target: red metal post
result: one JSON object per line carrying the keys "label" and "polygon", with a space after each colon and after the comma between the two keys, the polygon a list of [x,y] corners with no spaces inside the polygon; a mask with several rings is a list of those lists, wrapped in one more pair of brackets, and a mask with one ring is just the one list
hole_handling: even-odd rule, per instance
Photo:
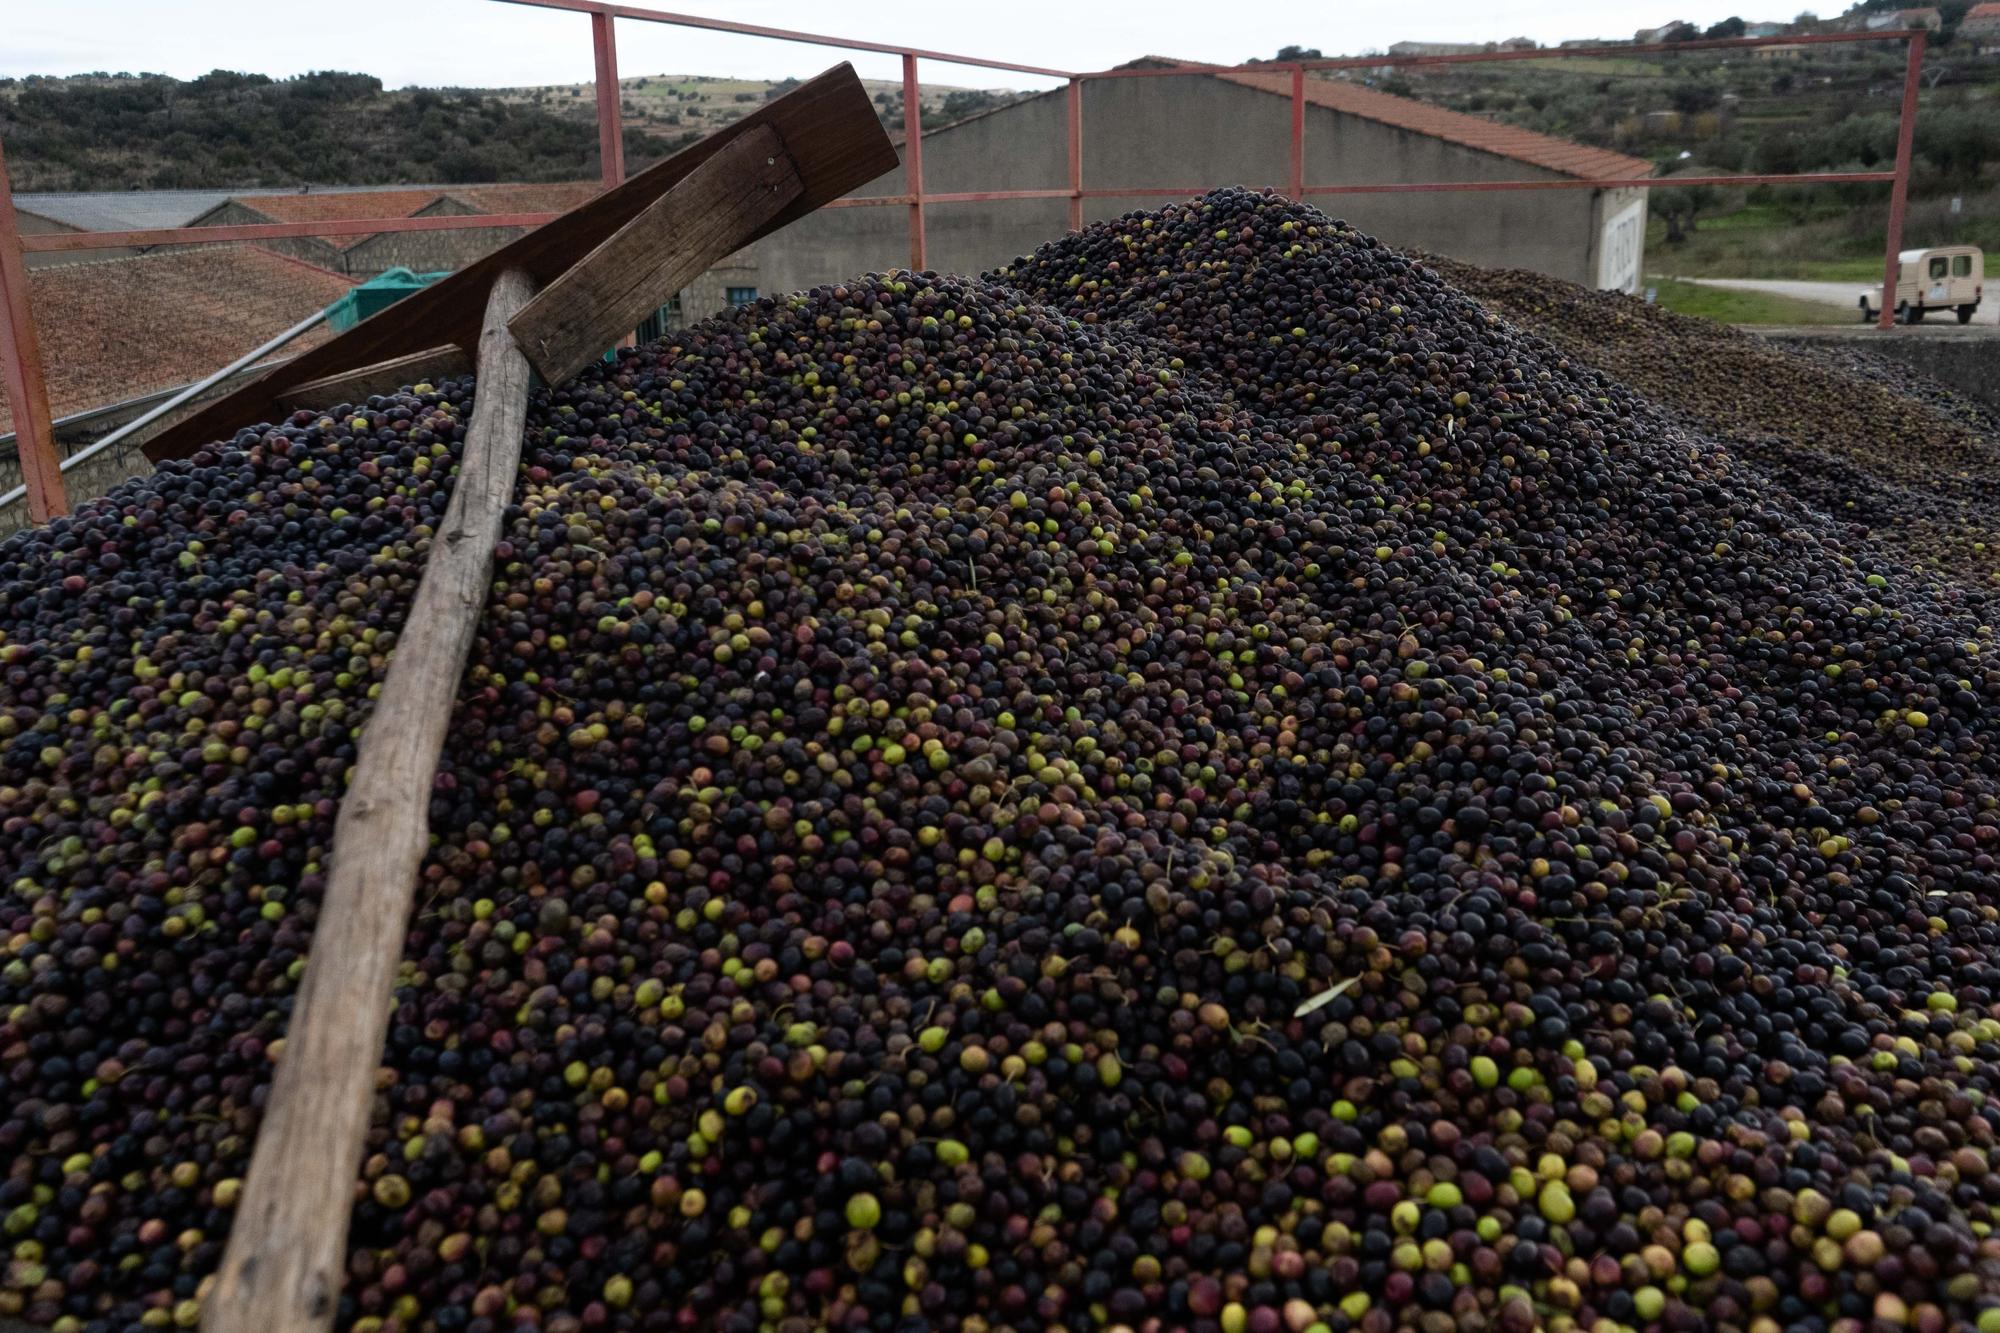
{"label": "red metal post", "polygon": [[1082,95],[1082,81],[1072,77],[1066,87],[1067,166],[1069,187],[1068,228],[1071,232],[1081,231],[1083,226]]}
{"label": "red metal post", "polygon": [[910,268],[919,272],[926,267],[926,249],[922,168],[922,141],[920,95],[916,55],[906,53],[903,57],[904,119],[905,137],[904,159],[905,173],[905,191],[909,199]]}
{"label": "red metal post", "polygon": [[1304,200],[1304,138],[1305,74],[1303,66],[1293,65],[1291,72],[1291,111],[1289,157],[1289,193],[1294,200]]}
{"label": "red metal post", "polygon": [[591,15],[595,59],[595,91],[599,134],[601,177],[604,188],[609,189],[621,183],[625,177],[622,138],[622,112],[615,43],[614,18],[610,13],[598,12]]}
{"label": "red metal post", "polygon": [[39,343],[30,305],[26,269],[18,238],[4,151],[0,151],[0,359],[16,437],[16,449],[25,483],[31,521],[41,523],[69,511],[55,447]]}
{"label": "red metal post", "polygon": [[1888,330],[1894,318],[1895,295],[1900,273],[1900,253],[1920,82],[1920,70],[1926,46],[1925,32],[1919,29],[1909,38],[1905,80],[1899,120],[1897,146],[1885,247],[1885,272],[1878,328]]}

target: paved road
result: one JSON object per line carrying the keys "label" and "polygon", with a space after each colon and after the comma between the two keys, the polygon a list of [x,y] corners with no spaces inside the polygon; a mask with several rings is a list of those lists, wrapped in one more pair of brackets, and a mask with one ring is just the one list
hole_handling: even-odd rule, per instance
{"label": "paved road", "polygon": [[[1772,294],[1837,306],[1851,313],[1859,324],[1858,296],[1865,284],[1857,282],[1840,282],[1722,278],[1689,278],[1684,280],[1702,285]],[[1973,318],[1975,324],[2000,324],[2000,299],[1986,298]],[[1956,325],[1955,313],[1928,313],[1925,323],[1938,322]]]}

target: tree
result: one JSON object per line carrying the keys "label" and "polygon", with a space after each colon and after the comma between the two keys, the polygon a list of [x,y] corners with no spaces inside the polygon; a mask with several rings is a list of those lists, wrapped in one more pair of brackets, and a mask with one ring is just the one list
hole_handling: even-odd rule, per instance
{"label": "tree", "polygon": [[1674,109],[1690,114],[1711,109],[1719,104],[1720,95],[1717,89],[1705,83],[1691,79],[1679,81],[1669,92],[1668,97]]}
{"label": "tree", "polygon": [[1700,35],[1700,30],[1692,24],[1684,22],[1677,22],[1664,35],[1663,40],[1668,43],[1678,43],[1697,39]]}
{"label": "tree", "polygon": [[961,119],[1003,104],[1009,99],[981,90],[961,90],[948,93],[941,106],[942,116],[947,120]]}
{"label": "tree", "polygon": [[1703,37],[1713,39],[1724,39],[1739,38],[1744,35],[1747,25],[1741,17],[1731,16],[1712,25],[1704,31]]}
{"label": "tree", "polygon": [[[1742,190],[1711,185],[1673,186],[1669,176],[1661,180],[1660,186],[1650,191],[1650,210],[1665,223],[1667,230],[1666,241],[1671,244],[1680,243],[1697,231],[1699,216],[1730,212],[1742,206]],[[1706,163],[1685,162],[1676,164],[1678,171],[1690,176],[1711,176],[1725,173]]]}
{"label": "tree", "polygon": [[1278,62],[1288,62],[1306,60],[1314,60],[1323,58],[1321,50],[1317,48],[1310,48],[1297,45],[1282,46],[1274,58]]}

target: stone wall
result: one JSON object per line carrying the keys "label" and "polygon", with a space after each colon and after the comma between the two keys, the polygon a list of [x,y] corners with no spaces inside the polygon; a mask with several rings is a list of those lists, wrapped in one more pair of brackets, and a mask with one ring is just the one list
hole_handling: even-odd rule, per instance
{"label": "stone wall", "polygon": [[[339,270],[359,283],[397,266],[420,272],[463,269],[525,233],[525,228],[472,228],[457,230],[382,233],[365,238],[341,253]],[[420,211],[416,216],[469,216],[479,212],[458,200],[446,197]]]}
{"label": "stone wall", "polygon": [[[315,237],[283,237],[256,242],[265,249],[295,257],[323,268],[340,272],[340,251],[326,239]],[[271,218],[235,200],[230,200],[193,221],[190,226],[222,226],[268,224],[272,222]]]}
{"label": "stone wall", "polygon": [[1849,329],[1840,327],[1781,330],[1766,334],[1779,342],[1849,347],[1894,359],[1978,401],[2000,408],[2000,334],[1990,326],[1896,327],[1887,332],[1857,325]]}

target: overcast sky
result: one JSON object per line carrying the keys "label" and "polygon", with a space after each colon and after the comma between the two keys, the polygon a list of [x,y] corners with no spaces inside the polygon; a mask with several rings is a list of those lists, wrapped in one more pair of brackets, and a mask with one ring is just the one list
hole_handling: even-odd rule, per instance
{"label": "overcast sky", "polygon": [[[1288,42],[1320,47],[1329,55],[1359,53],[1401,40],[1482,41],[1525,35],[1546,43],[1577,37],[1629,37],[1636,28],[1679,18],[1705,25],[1738,12],[1748,19],[1790,20],[1801,0],[1745,11],[1746,0],[1432,0],[1424,4],[1300,3],[1295,0],[1012,0],[991,4],[944,0],[877,0],[846,4],[812,0],[685,0],[657,5],[651,7],[1066,69],[1102,68],[1149,52],[1218,62],[1270,55]],[[593,68],[586,16],[481,0],[49,0],[7,0],[0,75],[143,71],[190,77],[218,67],[285,76],[316,68],[374,73],[388,85],[510,86],[587,80]],[[894,58],[623,20],[617,25],[621,74],[682,73],[760,77],[806,76],[848,57],[865,78],[901,77]],[[1047,85],[1042,79],[926,63],[925,82],[1026,87]]]}

